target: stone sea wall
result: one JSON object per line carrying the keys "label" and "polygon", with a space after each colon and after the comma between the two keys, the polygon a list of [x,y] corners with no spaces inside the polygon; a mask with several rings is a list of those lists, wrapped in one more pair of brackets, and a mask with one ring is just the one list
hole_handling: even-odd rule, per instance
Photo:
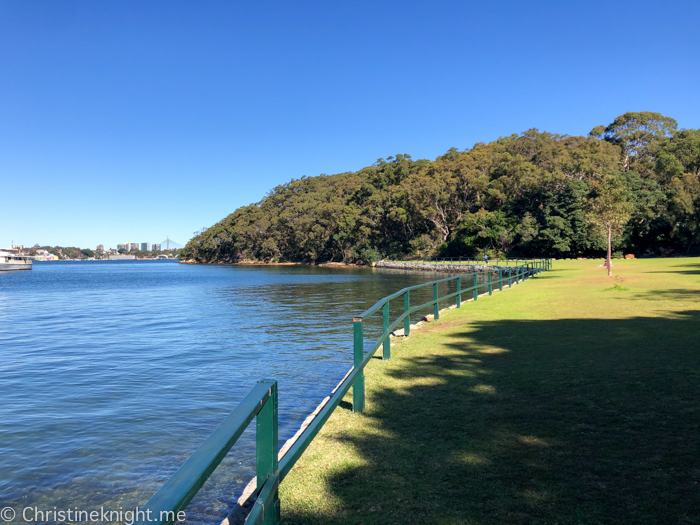
{"label": "stone sea wall", "polygon": [[487,271],[496,272],[502,269],[505,276],[509,273],[515,273],[515,267],[507,267],[491,265],[476,265],[464,264],[417,262],[404,262],[380,261],[374,264],[375,267],[408,270],[417,270],[458,273],[464,273],[487,272]]}

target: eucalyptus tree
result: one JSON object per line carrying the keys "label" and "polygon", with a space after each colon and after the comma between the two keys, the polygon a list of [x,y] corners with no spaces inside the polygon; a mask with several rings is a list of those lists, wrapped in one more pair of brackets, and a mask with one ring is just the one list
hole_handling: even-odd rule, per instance
{"label": "eucalyptus tree", "polygon": [[565,257],[593,255],[607,244],[609,258],[613,244],[643,253],[677,250],[689,251],[700,239],[700,130],[677,130],[676,121],[658,113],[642,112],[621,114],[610,125],[596,127],[588,137],[560,135],[532,129],[460,150],[454,147],[432,161],[401,154],[381,159],[359,171],[294,179],[271,190],[261,201],[238,209],[207,230],[197,232],[181,253],[200,262],[253,260],[313,262],[330,261],[365,263],[384,255],[400,257],[413,254],[461,256],[484,252]]}
{"label": "eucalyptus tree", "polygon": [[598,234],[602,233],[605,237],[607,242],[607,254],[606,261],[608,277],[612,276],[612,239],[619,236],[624,232],[624,228],[632,212],[632,207],[628,200],[629,190],[620,177],[613,175],[607,175],[595,184],[592,197],[589,202],[589,207],[587,218]]}
{"label": "eucalyptus tree", "polygon": [[596,127],[589,133],[589,137],[593,137],[605,140],[620,147],[622,151],[621,162],[624,171],[629,170],[634,160],[638,163],[648,160],[653,160],[654,151],[651,146],[655,141],[667,137],[677,130],[678,125],[675,119],[664,116],[659,113],[645,111],[643,112],[628,112],[615,118],[613,122],[606,126],[601,125]]}

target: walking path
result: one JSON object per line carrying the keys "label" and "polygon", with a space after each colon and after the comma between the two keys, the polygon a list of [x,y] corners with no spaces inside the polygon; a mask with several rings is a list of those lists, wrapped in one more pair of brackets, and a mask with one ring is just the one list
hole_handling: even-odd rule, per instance
{"label": "walking path", "polygon": [[439,322],[425,324],[409,338],[394,338],[391,361],[377,360],[366,368],[367,404],[364,415],[350,412],[350,398],[335,413],[280,487],[283,523],[365,524],[566,523],[696,523],[700,496],[700,259],[616,260],[617,280],[608,279],[596,261],[556,261],[552,270],[511,288],[444,313]]}

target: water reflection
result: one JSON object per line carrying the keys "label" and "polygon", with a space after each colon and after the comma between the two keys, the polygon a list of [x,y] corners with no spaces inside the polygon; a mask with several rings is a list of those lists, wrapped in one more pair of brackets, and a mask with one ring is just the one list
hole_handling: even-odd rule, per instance
{"label": "water reflection", "polygon": [[[165,262],[121,261],[117,262],[36,263],[32,272],[0,276],[0,387],[4,395],[0,411],[0,490],[3,506],[44,508],[125,509],[142,504],[162,485],[261,378],[277,378],[280,390],[280,438],[286,440],[352,365],[352,317],[400,288],[448,276],[444,274],[373,269],[333,269],[297,266],[263,267],[188,266]],[[254,471],[254,435],[248,431],[187,510],[191,522],[198,523],[222,516]],[[367,342],[381,333],[381,318],[376,316],[366,322]],[[412,294],[412,305],[432,299],[431,288]],[[392,303],[392,317],[402,312],[402,300]]]}

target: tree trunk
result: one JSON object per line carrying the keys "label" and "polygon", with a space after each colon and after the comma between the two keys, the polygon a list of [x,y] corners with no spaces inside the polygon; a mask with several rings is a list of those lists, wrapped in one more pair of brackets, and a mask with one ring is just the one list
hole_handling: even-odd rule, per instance
{"label": "tree trunk", "polygon": [[611,251],[611,227],[607,227],[607,263],[608,277],[612,277]]}

